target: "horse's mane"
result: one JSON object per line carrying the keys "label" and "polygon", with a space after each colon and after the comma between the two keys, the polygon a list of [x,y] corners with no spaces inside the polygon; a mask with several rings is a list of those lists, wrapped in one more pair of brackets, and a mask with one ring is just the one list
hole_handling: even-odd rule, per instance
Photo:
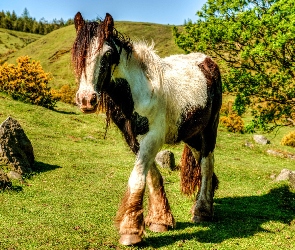
{"label": "horse's mane", "polygon": [[135,55],[143,70],[150,82],[153,87],[153,90],[162,91],[164,78],[163,79],[163,74],[165,69],[165,65],[162,59],[157,55],[155,50],[154,49],[154,43],[153,41],[150,45],[145,41],[139,41],[134,44],[134,52],[137,54]]}
{"label": "horse's mane", "polygon": [[77,36],[73,45],[72,50],[72,62],[77,77],[79,78],[84,70],[85,70],[87,54],[89,49],[91,45],[92,38],[99,38],[97,50],[101,49],[105,41],[112,41],[118,46],[126,51],[128,55],[132,53],[132,48],[133,48],[131,40],[129,37],[119,32],[114,28],[114,24],[112,19],[108,19],[103,21],[99,20],[96,22],[84,22],[81,28],[77,32]]}

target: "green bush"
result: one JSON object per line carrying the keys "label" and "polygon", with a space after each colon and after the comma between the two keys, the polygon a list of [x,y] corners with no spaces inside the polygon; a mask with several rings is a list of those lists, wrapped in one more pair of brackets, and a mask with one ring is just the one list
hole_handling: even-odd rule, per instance
{"label": "green bush", "polygon": [[17,59],[17,65],[5,63],[0,67],[0,91],[5,92],[12,96],[15,99],[52,109],[55,105],[59,98],[53,96],[50,87],[47,86],[49,81],[52,79],[50,73],[45,73],[42,67],[38,61],[31,60],[28,56],[24,56]]}

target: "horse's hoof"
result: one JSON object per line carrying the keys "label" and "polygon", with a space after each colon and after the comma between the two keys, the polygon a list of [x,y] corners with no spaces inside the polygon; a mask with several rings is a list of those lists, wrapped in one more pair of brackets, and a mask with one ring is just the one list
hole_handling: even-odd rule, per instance
{"label": "horse's hoof", "polygon": [[135,245],[141,242],[142,240],[142,239],[139,235],[133,234],[129,234],[131,235],[121,235],[119,242],[120,244],[128,246],[131,245]]}
{"label": "horse's hoof", "polygon": [[168,226],[166,225],[155,224],[151,224],[149,227],[150,230],[154,232],[164,232],[168,231]]}

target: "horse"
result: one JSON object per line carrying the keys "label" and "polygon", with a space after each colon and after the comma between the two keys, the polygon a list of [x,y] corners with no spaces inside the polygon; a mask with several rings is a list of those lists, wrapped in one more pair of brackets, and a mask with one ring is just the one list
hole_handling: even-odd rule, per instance
{"label": "horse", "polygon": [[[86,22],[79,11],[75,16],[74,21],[76,32],[76,37],[72,49],[72,63],[79,86],[76,95],[76,102],[81,111],[86,114],[101,111],[105,111],[107,124],[113,121],[120,130],[130,148],[136,156],[135,164],[129,178],[126,192],[117,213],[115,220],[120,236],[119,243],[123,245],[134,245],[142,241],[144,231],[146,227],[155,232],[164,232],[171,228],[175,227],[175,221],[164,189],[162,176],[155,163],[155,156],[164,144],[184,143],[184,148],[181,159],[181,189],[184,194],[193,195],[198,190],[192,209],[192,221],[196,223],[213,219],[213,202],[214,192],[218,185],[218,179],[214,172],[214,155],[222,96],[221,75],[218,65],[207,55],[200,53],[193,53],[185,55],[174,55],[161,59],[156,53],[153,45],[143,41],[133,41],[127,36],[122,34],[115,29],[113,17],[107,13],[104,19],[97,22]],[[148,212],[144,219],[143,210],[143,196],[147,185],[149,190]]]}

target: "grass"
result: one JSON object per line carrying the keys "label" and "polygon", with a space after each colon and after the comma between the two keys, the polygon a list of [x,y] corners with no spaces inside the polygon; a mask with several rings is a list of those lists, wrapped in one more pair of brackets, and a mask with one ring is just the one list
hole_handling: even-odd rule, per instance
{"label": "grass", "polygon": [[[36,159],[36,171],[22,184],[15,181],[12,189],[0,193],[0,249],[171,249],[293,249],[295,233],[295,193],[284,183],[275,183],[269,176],[274,173],[278,174],[282,168],[294,169],[294,161],[267,155],[265,151],[269,148],[279,149],[295,153],[294,148],[284,147],[279,144],[280,138],[292,128],[283,128],[275,137],[269,136],[272,144],[264,146],[254,145],[253,149],[244,146],[245,141],[252,141],[252,135],[228,133],[224,128],[220,127],[215,157],[216,164],[215,170],[220,180],[220,186],[215,197],[215,216],[213,222],[197,225],[190,223],[190,208],[194,199],[181,195],[179,184],[179,172],[161,169],[165,182],[165,186],[172,210],[177,222],[175,229],[165,233],[156,234],[147,230],[144,242],[140,247],[123,247],[118,244],[118,234],[113,224],[113,219],[126,187],[127,182],[135,157],[128,149],[116,127],[112,124],[104,140],[104,114],[84,115],[74,107],[59,102],[55,111],[15,101],[4,94],[0,94],[0,118],[4,121],[9,114],[19,121],[33,145]],[[164,146],[175,153],[177,163],[181,158],[182,144],[173,146]]]}
{"label": "grass", "polygon": [[14,52],[23,48],[29,44],[37,40],[42,36],[40,35],[28,33],[16,31],[3,29],[4,28],[0,28],[0,54],[1,58],[0,62],[5,60],[5,57],[9,55]]}

